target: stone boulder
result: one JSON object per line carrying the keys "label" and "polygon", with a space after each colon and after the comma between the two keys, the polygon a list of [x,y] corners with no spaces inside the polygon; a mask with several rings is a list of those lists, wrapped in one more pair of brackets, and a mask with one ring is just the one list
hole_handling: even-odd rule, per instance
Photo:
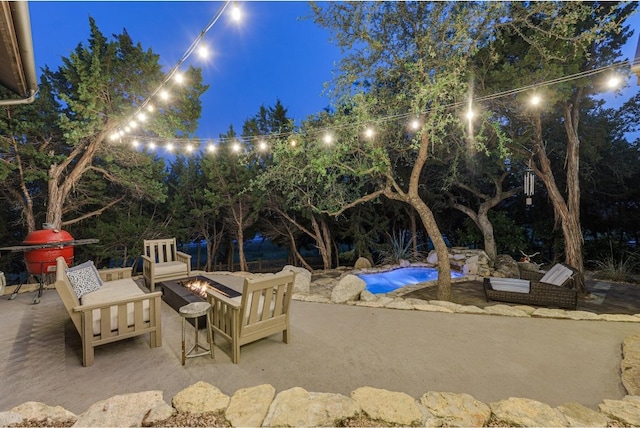
{"label": "stone boulder", "polygon": [[296,274],[294,284],[294,292],[299,293],[309,293],[312,275],[311,272],[304,268],[290,265],[286,265],[282,270],[282,272],[287,272],[291,271]]}
{"label": "stone boulder", "polygon": [[438,257],[436,252],[435,250],[431,250],[428,255],[427,258],[426,262],[432,265],[437,265],[438,261]]}
{"label": "stone boulder", "polygon": [[518,265],[517,261],[509,255],[497,255],[495,263],[495,269],[498,275],[493,275],[509,278],[519,278],[520,276]]}
{"label": "stone boulder", "polygon": [[87,411],[78,416],[78,418],[74,426],[81,427],[118,427],[141,426],[145,416],[151,408],[154,408],[158,402],[163,401],[163,391],[145,391],[145,392],[117,395],[107,399],[98,402],[89,407]]}
{"label": "stone boulder", "polygon": [[363,411],[373,418],[382,420],[386,422],[403,426],[415,425],[423,422],[423,415],[414,398],[405,393],[389,391],[384,389],[379,389],[371,387],[361,387],[351,392],[351,397],[361,406]]}
{"label": "stone boulder", "polygon": [[21,414],[8,411],[0,412],[0,427],[7,427],[12,424],[19,424],[23,422],[23,418]]}
{"label": "stone boulder", "polygon": [[299,386],[279,393],[271,405],[262,426],[289,427],[304,426],[308,427],[317,426],[334,426],[336,420],[354,416],[361,410],[359,405],[352,399],[340,394],[308,392]]}
{"label": "stone boulder", "polygon": [[235,392],[231,398],[229,405],[225,412],[225,417],[233,426],[237,427],[248,426],[246,427],[261,426],[266,416],[275,395],[275,389],[272,385],[264,384],[254,387],[241,389]]}
{"label": "stone boulder", "polygon": [[640,426],[640,397],[634,396],[625,396],[623,400],[617,400],[605,399],[602,404],[599,405],[599,409],[601,413],[616,421],[620,422],[626,426],[633,426],[637,427]]}
{"label": "stone boulder", "polygon": [[621,379],[623,384],[629,395],[640,395],[640,335],[633,335],[623,339],[622,347],[623,359],[621,363]]}
{"label": "stone boulder", "polygon": [[420,401],[423,406],[445,426],[450,427],[468,427],[472,426],[481,427],[486,425],[491,415],[491,409],[485,404],[477,400],[469,394],[460,394],[444,392],[427,392],[421,397]]}
{"label": "stone boulder", "polygon": [[337,303],[345,303],[343,302],[358,300],[360,293],[366,289],[366,285],[365,281],[355,275],[349,274],[341,278],[338,284],[333,289],[331,293],[331,301]]}
{"label": "stone boulder", "polygon": [[30,401],[32,402],[26,402],[11,409],[11,412],[19,413],[24,419],[31,420],[35,420],[51,422],[55,423],[59,422],[74,421],[74,422],[78,419],[76,415],[60,406],[50,406],[40,402]]}
{"label": "stone boulder", "polygon": [[501,401],[490,403],[491,410],[495,417],[500,423],[508,426],[541,427],[564,427],[568,426],[568,421],[560,411],[546,404],[531,399],[510,397]]}
{"label": "stone boulder", "polygon": [[354,269],[367,269],[372,267],[371,263],[368,259],[363,257],[359,257],[356,261],[354,265]]}
{"label": "stone boulder", "polygon": [[609,419],[605,416],[594,410],[586,407],[578,403],[567,403],[556,408],[565,416],[571,427],[600,427],[604,428],[609,426]]}
{"label": "stone boulder", "polygon": [[226,409],[230,401],[230,397],[224,394],[216,387],[206,382],[200,381],[177,393],[173,398],[172,402],[173,406],[178,412],[185,413],[201,414],[207,412],[215,412]]}

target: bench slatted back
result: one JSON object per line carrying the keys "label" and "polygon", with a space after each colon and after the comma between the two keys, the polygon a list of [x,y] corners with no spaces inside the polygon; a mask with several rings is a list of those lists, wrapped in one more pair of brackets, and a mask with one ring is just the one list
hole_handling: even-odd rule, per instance
{"label": "bench slatted back", "polygon": [[177,260],[177,247],[175,238],[165,238],[167,239],[144,240],[144,254],[149,257],[156,263],[172,262]]}

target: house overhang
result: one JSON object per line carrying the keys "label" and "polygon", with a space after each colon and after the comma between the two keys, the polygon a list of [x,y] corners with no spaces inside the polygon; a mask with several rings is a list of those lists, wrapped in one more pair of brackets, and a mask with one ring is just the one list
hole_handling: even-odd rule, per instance
{"label": "house overhang", "polygon": [[27,1],[12,1],[0,0],[0,85],[8,89],[16,96],[12,96],[0,98],[0,105],[22,104],[32,102],[37,91],[37,81],[29,11]]}

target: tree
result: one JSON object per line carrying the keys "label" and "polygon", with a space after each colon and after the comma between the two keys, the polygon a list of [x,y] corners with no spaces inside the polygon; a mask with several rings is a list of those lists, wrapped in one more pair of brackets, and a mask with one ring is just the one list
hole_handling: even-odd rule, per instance
{"label": "tree", "polygon": [[[612,64],[620,55],[620,49],[630,35],[629,28],[622,25],[638,5],[633,3],[598,2],[588,3],[511,3],[509,17],[501,26],[486,58],[487,74],[495,84],[490,87],[492,91],[503,85],[512,88],[587,72]],[[525,95],[520,95],[509,99],[510,103],[502,110],[508,118],[515,143],[528,149],[536,175],[542,180],[553,205],[556,222],[563,231],[565,260],[579,271],[577,283],[580,292],[586,295],[582,250],[583,238],[580,220],[580,155],[582,135],[579,128],[584,111],[593,108],[596,103],[593,97],[600,89],[591,76],[556,84],[550,89],[539,89],[539,95],[545,95],[546,103],[538,108],[525,107]],[[560,185],[557,175],[562,170],[554,167],[554,158],[564,163],[565,192]],[[553,138],[553,126],[564,129],[563,142]],[[566,155],[558,158],[555,151],[560,151]]]}
{"label": "tree", "polygon": [[[379,143],[363,152],[366,157],[381,156],[385,160],[377,162],[370,175],[378,183],[378,189],[354,201],[360,203],[381,195],[406,203],[416,210],[438,254],[438,299],[450,299],[450,269],[447,248],[432,211],[421,195],[421,188],[426,185],[423,172],[432,149],[448,140],[450,133],[465,134],[460,118],[449,107],[467,99],[467,71],[470,57],[484,41],[490,25],[498,18],[502,5],[494,3],[430,3],[386,2],[381,3],[331,3],[325,6],[314,4],[314,19],[316,23],[330,30],[338,45],[348,54],[341,60],[339,73],[333,87],[337,96],[350,97],[354,92],[364,94],[354,99],[356,118],[360,123],[372,122],[378,117],[394,117],[400,112],[414,112],[421,123],[421,129],[407,139],[404,125],[375,137]],[[401,177],[395,174],[395,162],[403,162],[408,166],[409,176]],[[350,207],[354,203],[345,205],[343,209]]]}
{"label": "tree", "polygon": [[[150,50],[144,51],[139,44],[135,45],[126,31],[108,41],[99,30],[94,20],[90,17],[90,37],[87,45],[80,43],[68,58],[62,58],[62,65],[55,72],[47,67],[43,70],[41,88],[35,104],[6,109],[2,124],[2,162],[9,178],[5,185],[14,189],[7,194],[12,203],[20,204],[28,231],[36,229],[37,206],[44,205],[44,221],[58,228],[71,225],[95,216],[129,198],[162,202],[165,196],[162,183],[154,179],[151,156],[112,142],[108,138],[162,82],[163,74],[156,55]],[[145,126],[145,134],[167,137],[194,131],[200,112],[199,97],[207,87],[201,85],[200,71],[192,68],[187,73],[191,86],[176,91],[172,106],[163,107]]]}

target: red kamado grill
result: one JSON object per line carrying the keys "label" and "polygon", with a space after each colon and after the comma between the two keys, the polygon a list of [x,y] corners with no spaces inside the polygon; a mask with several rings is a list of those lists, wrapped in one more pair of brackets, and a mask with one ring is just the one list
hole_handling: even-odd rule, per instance
{"label": "red kamado grill", "polygon": [[[63,256],[68,266],[73,263],[74,253],[74,246],[99,242],[97,239],[89,239],[75,240],[68,232],[56,229],[45,223],[43,229],[30,232],[24,240],[19,246],[0,248],[0,250],[17,251],[24,251],[24,255],[27,272],[32,275],[39,276],[40,280],[38,294],[34,299],[34,303],[39,303],[44,286],[44,277],[45,275],[56,271],[56,259]],[[11,300],[15,298],[22,284],[19,284],[9,298]]]}
{"label": "red kamado grill", "polygon": [[67,265],[72,265],[74,254],[74,249],[71,245],[74,241],[73,237],[66,231],[54,229],[43,229],[34,231],[28,234],[22,243],[25,246],[32,246],[36,247],[44,245],[55,245],[42,248],[26,249],[24,254],[26,267],[28,272],[33,275],[40,275],[56,271],[56,259],[61,256],[65,258]]}

